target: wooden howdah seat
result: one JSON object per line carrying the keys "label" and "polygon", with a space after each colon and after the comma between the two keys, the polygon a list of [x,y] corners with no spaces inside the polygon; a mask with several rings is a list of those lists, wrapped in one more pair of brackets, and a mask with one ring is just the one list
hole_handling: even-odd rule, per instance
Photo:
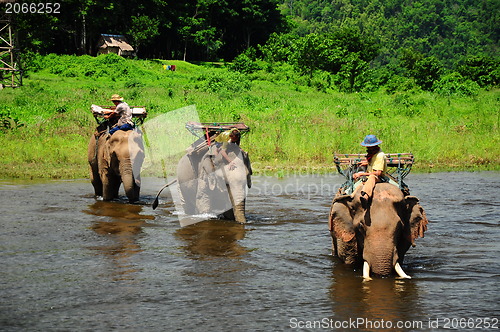
{"label": "wooden howdah seat", "polygon": [[[138,125],[142,125],[147,116],[147,112],[145,107],[139,106],[130,106],[132,113],[132,120],[136,126]],[[105,121],[104,116],[104,110],[110,111],[115,109],[115,106],[105,106],[91,105],[91,111],[98,124],[99,124]]]}
{"label": "wooden howdah seat", "polygon": [[[412,153],[385,153],[387,161],[386,181],[397,186],[402,190],[405,195],[409,195],[409,189],[403,180],[410,172],[414,161],[414,157]],[[358,164],[362,161],[367,159],[365,154],[335,154],[334,155],[334,162],[337,168],[338,172],[346,178],[346,182],[341,186],[340,191],[344,194],[349,194],[353,192],[355,188],[361,180],[355,182],[353,179],[353,174],[364,169]]]}

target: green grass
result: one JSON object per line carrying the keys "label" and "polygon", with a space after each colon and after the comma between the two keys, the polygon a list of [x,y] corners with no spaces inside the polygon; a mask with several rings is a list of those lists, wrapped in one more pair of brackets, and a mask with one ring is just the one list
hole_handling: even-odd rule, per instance
{"label": "green grass", "polygon": [[[359,143],[368,134],[373,133],[384,141],[382,147],[385,152],[412,152],[416,158],[414,169],[418,171],[500,170],[499,125],[500,95],[499,90],[483,91],[476,97],[444,97],[428,92],[406,91],[389,94],[380,91],[348,94],[327,88],[322,91],[307,85],[305,80],[286,67],[275,68],[274,72],[262,71],[248,75],[239,74],[217,66],[200,66],[180,61],[163,61],[127,60],[112,56],[98,57],[50,56],[36,58],[22,88],[0,90],[0,129],[1,145],[0,178],[79,178],[88,176],[86,156],[87,142],[95,127],[95,122],[89,110],[91,104],[110,105],[109,98],[114,93],[122,94],[130,105],[146,106],[149,118],[192,104],[196,105],[201,120],[209,122],[243,121],[251,127],[251,132],[243,138],[242,147],[250,153],[256,170],[278,172],[294,170],[334,171],[332,153],[352,153],[365,152]],[[176,64],[176,72],[163,70],[162,64]]]}

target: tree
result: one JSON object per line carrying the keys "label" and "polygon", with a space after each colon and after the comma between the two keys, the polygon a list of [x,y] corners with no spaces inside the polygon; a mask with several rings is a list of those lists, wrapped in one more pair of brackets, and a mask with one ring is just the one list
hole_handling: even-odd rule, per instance
{"label": "tree", "polygon": [[323,68],[327,65],[328,57],[327,59],[328,45],[323,37],[317,34],[312,33],[308,35],[297,39],[293,46],[294,51],[291,55],[290,60],[299,72],[312,78],[314,71]]}
{"label": "tree", "polygon": [[332,44],[331,49],[333,50],[340,49],[344,51],[335,53],[338,55],[336,57],[341,64],[340,70],[336,66],[334,61],[334,71],[340,71],[342,75],[348,80],[349,84],[348,91],[354,91],[356,81],[359,76],[364,74],[369,67],[369,63],[375,59],[379,51],[379,47],[374,39],[360,33],[357,29],[351,28],[346,28],[342,29],[339,29],[332,33],[330,39],[331,37]]}
{"label": "tree", "polygon": [[131,36],[135,47],[135,52],[139,53],[140,46],[144,45],[150,41],[155,37],[159,35],[159,25],[160,23],[158,19],[148,17],[147,15],[142,15],[140,16],[132,16],[131,21],[130,28],[127,33]]}
{"label": "tree", "polygon": [[466,59],[458,68],[458,72],[466,78],[476,82],[482,87],[494,86],[498,86],[500,83],[500,60],[496,60],[488,57],[482,56],[474,56]]}
{"label": "tree", "polygon": [[258,47],[263,55],[265,60],[271,63],[278,62],[285,62],[289,60],[292,53],[292,49],[297,36],[289,34],[282,34],[274,33],[270,35],[270,36],[265,45]]}
{"label": "tree", "polygon": [[216,16],[219,11],[220,1],[214,0],[197,0],[194,6],[185,5],[186,12],[179,19],[180,24],[178,31],[184,43],[184,51],[183,58],[186,62],[187,56],[188,46],[191,45],[196,48],[202,48],[205,52],[205,56],[214,56],[223,44],[222,35],[215,24],[214,15]]}
{"label": "tree", "polygon": [[432,88],[433,84],[439,80],[442,73],[442,67],[439,61],[436,57],[430,56],[416,62],[412,72],[414,78],[416,82],[422,89],[430,91]]}

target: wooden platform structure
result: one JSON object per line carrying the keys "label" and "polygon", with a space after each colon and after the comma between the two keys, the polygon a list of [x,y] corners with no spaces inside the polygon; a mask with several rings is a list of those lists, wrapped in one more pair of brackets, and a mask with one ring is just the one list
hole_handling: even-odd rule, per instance
{"label": "wooden platform structure", "polygon": [[[147,112],[144,106],[130,106],[132,113],[132,120],[136,125],[142,125],[147,116]],[[100,124],[105,121],[104,116],[104,110],[110,111],[115,109],[115,106],[105,106],[91,105],[91,111],[98,124]]]}
{"label": "wooden platform structure", "polygon": [[[23,71],[21,67],[20,56],[20,51],[18,46],[17,33],[15,29],[14,14],[6,14],[0,13],[0,90],[6,87],[10,87],[14,88],[22,86]],[[15,2],[12,0],[3,0],[5,1],[0,1],[0,3]]]}
{"label": "wooden platform structure", "polygon": [[206,131],[211,132],[218,132],[218,133],[235,128],[239,130],[241,134],[246,133],[250,131],[249,127],[243,123],[207,123],[191,122],[187,122],[186,125],[186,129],[196,136],[201,135],[198,133],[203,132],[203,136]]}
{"label": "wooden platform structure", "polygon": [[[407,190],[407,187],[403,180],[410,172],[414,161],[414,157],[412,153],[385,153],[387,161],[387,170],[386,175],[391,179],[398,184],[401,190]],[[366,154],[334,154],[334,162],[336,165],[338,172],[346,178],[346,182],[343,186],[353,186],[354,182],[352,177],[354,173],[362,170],[363,166],[358,165],[361,161],[366,160]]]}

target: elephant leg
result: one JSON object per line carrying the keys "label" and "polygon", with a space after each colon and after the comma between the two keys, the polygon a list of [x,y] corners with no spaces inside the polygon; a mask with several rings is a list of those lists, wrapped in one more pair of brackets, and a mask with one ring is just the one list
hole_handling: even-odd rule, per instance
{"label": "elephant leg", "polygon": [[108,201],[118,197],[118,193],[121,182],[120,177],[118,177],[112,174],[106,174],[103,176],[101,176],[102,181],[103,185],[103,200]]}
{"label": "elephant leg", "polygon": [[179,182],[178,190],[179,194],[180,203],[186,215],[193,215],[197,214],[196,206],[197,184],[197,179],[196,179],[183,183]]}
{"label": "elephant leg", "polygon": [[211,212],[211,203],[209,185],[207,181],[207,177],[206,174],[201,176],[198,180],[198,185],[196,194],[196,198],[195,202],[198,213],[203,214]]}
{"label": "elephant leg", "polygon": [[102,177],[101,175],[102,186],[103,184],[103,189],[102,196],[104,201],[108,201],[113,199],[112,191],[110,189],[110,180],[108,175],[103,175]]}
{"label": "elephant leg", "polygon": [[96,196],[103,196],[103,185],[99,174],[98,153],[98,148],[97,144],[98,140],[96,138],[95,134],[91,136],[88,147],[88,159],[90,174],[90,180],[93,187],[94,188],[94,192]]}
{"label": "elephant leg", "polygon": [[94,189],[94,192],[96,196],[103,196],[103,184],[99,175],[98,168],[97,170],[97,165],[90,165],[90,180],[92,185]]}
{"label": "elephant leg", "polygon": [[359,261],[358,256],[358,248],[357,244],[356,239],[354,239],[348,242],[345,242],[340,239],[337,238],[335,247],[339,258],[347,264],[355,264]]}
{"label": "elephant leg", "polygon": [[245,200],[243,200],[237,204],[236,205],[233,209],[234,210],[234,214],[235,220],[239,223],[246,223],[245,210]]}

